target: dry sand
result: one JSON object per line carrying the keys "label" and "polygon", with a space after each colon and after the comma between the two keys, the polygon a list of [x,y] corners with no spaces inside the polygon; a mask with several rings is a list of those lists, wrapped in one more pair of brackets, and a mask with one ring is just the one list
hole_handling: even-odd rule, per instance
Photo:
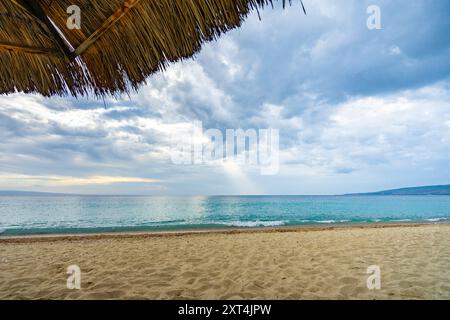
{"label": "dry sand", "polygon": [[[0,240],[0,299],[240,299],[450,299],[450,225],[424,225],[420,226],[410,226],[350,228],[339,228],[332,230],[294,230],[227,233],[186,234],[173,236],[132,235],[101,236],[80,238]],[[80,266],[82,272],[81,290],[70,290],[66,288],[67,267],[74,264]],[[381,269],[381,290],[367,290],[367,267],[377,264]]]}

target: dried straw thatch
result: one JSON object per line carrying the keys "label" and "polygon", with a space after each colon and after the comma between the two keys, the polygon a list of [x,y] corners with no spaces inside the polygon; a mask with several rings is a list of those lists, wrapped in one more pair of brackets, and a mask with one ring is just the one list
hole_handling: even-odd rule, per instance
{"label": "dried straw thatch", "polygon": [[[115,95],[134,90],[150,75],[164,68],[169,63],[193,56],[201,47],[203,43],[215,39],[224,32],[239,26],[251,10],[261,8],[272,3],[272,0],[0,0],[0,93],[5,94],[16,92],[39,93],[46,96],[71,94],[75,96],[91,94],[102,95],[108,94]],[[76,4],[82,12],[81,29],[68,30],[67,25],[67,8]]]}

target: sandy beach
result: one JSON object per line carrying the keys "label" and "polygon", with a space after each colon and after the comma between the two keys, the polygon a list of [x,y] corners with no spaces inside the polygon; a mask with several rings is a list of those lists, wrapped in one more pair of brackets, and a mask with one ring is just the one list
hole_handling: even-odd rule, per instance
{"label": "sandy beach", "polygon": [[[164,235],[146,234],[124,235],[103,235],[79,237],[0,239],[0,299],[450,299],[450,224],[434,225],[385,226],[282,230],[265,230],[237,232],[214,232]],[[78,265],[81,270],[81,290],[68,290],[66,268],[71,265]],[[381,290],[371,290],[367,289],[367,268],[373,265],[379,266],[381,271]]]}

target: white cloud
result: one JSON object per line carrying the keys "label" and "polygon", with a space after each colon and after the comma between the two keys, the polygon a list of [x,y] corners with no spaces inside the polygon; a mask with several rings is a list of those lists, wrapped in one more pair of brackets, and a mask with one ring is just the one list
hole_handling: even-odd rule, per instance
{"label": "white cloud", "polygon": [[[132,101],[138,105],[147,108],[151,108],[161,114],[164,119],[168,121],[173,120],[182,120],[191,119],[195,117],[212,118],[218,121],[226,122],[231,120],[231,114],[234,108],[234,104],[231,97],[218,87],[217,83],[206,74],[202,65],[195,61],[190,60],[185,62],[173,65],[164,72],[154,76],[150,81],[148,86],[144,87],[138,94],[132,96]],[[230,73],[237,72],[231,69]],[[231,65],[233,62],[226,62]],[[222,57],[222,61],[226,58]]]}
{"label": "white cloud", "polygon": [[297,143],[285,152],[286,161],[298,161],[312,168],[319,169],[323,172],[362,170],[372,167],[377,164],[402,164],[406,167],[420,162],[424,167],[432,165],[434,161],[444,158],[450,160],[448,142],[450,138],[450,131],[448,124],[450,117],[450,93],[443,90],[443,86],[434,86],[418,90],[410,91],[379,97],[355,98],[331,108],[324,109],[324,112],[330,112],[323,120],[312,127],[306,123],[304,133],[300,129]]}

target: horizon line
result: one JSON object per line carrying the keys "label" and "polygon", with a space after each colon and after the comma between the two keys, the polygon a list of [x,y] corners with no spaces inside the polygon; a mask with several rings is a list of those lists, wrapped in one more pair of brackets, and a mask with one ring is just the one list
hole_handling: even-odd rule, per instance
{"label": "horizon line", "polygon": [[19,196],[22,194],[24,196],[28,195],[55,196],[80,196],[115,197],[239,197],[252,197],[275,196],[308,196],[312,197],[329,196],[375,195],[380,193],[403,190],[407,190],[425,188],[429,188],[450,187],[450,184],[441,184],[439,185],[431,185],[408,187],[403,187],[381,190],[375,191],[334,194],[215,194],[205,195],[196,194],[198,195],[190,194],[169,194],[165,195],[159,194],[96,194],[70,193],[64,193],[40,191],[18,190],[0,190],[0,195]]}

